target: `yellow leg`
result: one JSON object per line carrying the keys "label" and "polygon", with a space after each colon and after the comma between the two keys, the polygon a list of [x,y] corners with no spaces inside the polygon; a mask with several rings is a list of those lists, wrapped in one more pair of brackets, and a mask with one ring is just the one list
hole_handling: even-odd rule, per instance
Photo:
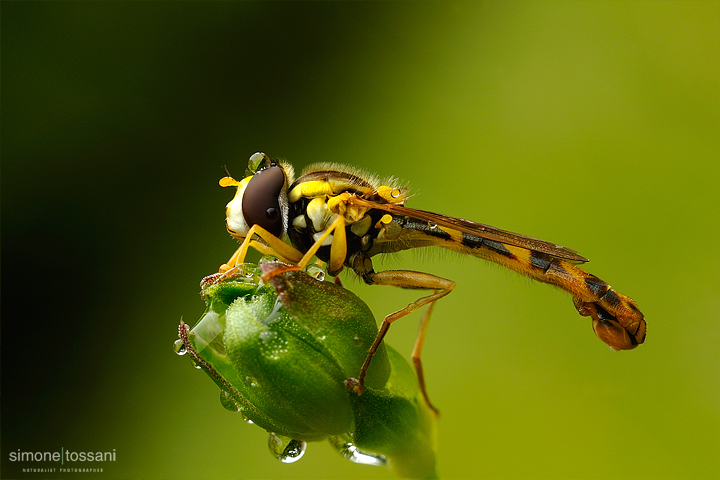
{"label": "yellow leg", "polygon": [[428,306],[422,318],[417,338],[413,349],[412,356],[421,391],[428,405],[437,415],[438,411],[430,401],[426,389],[421,360],[421,353],[434,302],[450,293],[455,286],[455,282],[426,273],[410,271],[387,271],[376,273],[371,271],[363,275],[364,280],[369,284],[384,285],[390,285],[404,288],[433,290],[433,293],[411,303],[406,307],[386,316],[361,368],[357,384],[353,389],[360,394],[364,389],[364,379],[373,357],[379,347],[392,323],[402,317],[424,306]]}
{"label": "yellow leg", "polygon": [[339,262],[339,269],[342,269],[342,265],[345,260],[347,249],[347,245],[345,235],[345,219],[340,214],[333,223],[329,226],[304,255],[297,265],[302,268],[307,265],[329,235],[334,234],[331,246],[331,257],[328,263],[329,271],[337,271]]}
{"label": "yellow leg", "polygon": [[346,255],[347,249],[347,244],[345,234],[345,220],[343,216],[338,216],[335,221],[331,224],[300,259],[292,262],[295,266],[279,269],[275,269],[266,276],[262,276],[264,281],[278,274],[292,270],[300,270],[304,268],[308,265],[323,243],[333,232],[336,232],[331,243],[331,257],[328,263],[328,271],[334,276],[342,270]]}
{"label": "yellow leg", "polygon": [[[238,264],[243,263],[249,248],[252,247],[256,250],[262,253],[278,256],[281,260],[287,263],[297,264],[303,258],[303,254],[298,250],[286,243],[258,225],[254,225],[250,230],[240,246],[227,263],[222,265],[219,270],[222,273],[227,272],[236,267]],[[253,239],[254,234],[265,242],[265,244]]]}
{"label": "yellow leg", "polygon": [[222,264],[219,269],[218,273],[227,273],[233,269],[238,264],[243,262],[238,261],[241,252],[241,248],[239,247],[225,264]]}

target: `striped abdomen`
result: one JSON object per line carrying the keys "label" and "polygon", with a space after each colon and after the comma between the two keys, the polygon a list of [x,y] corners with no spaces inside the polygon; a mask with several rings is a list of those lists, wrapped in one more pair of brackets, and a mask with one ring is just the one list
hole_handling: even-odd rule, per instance
{"label": "striped abdomen", "polygon": [[575,305],[582,316],[592,316],[594,329],[599,338],[616,350],[632,349],[645,340],[646,326],[643,315],[632,299],[618,292],[601,279],[581,269],[569,261],[545,253],[500,242],[450,228],[446,226],[441,226],[408,217],[401,218],[395,217],[394,221],[400,224],[406,234],[408,246],[435,245],[495,262],[541,282],[552,284],[568,292],[573,295]]}

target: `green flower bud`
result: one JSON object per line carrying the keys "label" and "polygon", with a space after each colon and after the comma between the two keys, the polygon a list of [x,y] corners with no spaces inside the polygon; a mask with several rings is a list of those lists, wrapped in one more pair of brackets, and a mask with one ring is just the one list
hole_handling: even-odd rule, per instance
{"label": "green flower bud", "polygon": [[280,308],[279,300],[270,295],[239,298],[227,309],[224,341],[228,357],[242,378],[243,384],[237,387],[248,400],[272,418],[281,427],[273,432],[296,439],[309,441],[323,439],[330,435],[342,433],[350,429],[352,422],[352,410],[344,383],[346,376],[327,348],[322,344],[321,339],[313,335],[284,308]]}
{"label": "green flower bud", "polygon": [[[245,266],[244,274],[216,283],[212,277],[204,282],[203,295],[208,305],[205,316],[191,334],[199,355],[203,358],[203,345],[214,342],[215,357],[206,352],[204,357],[229,385],[238,399],[239,410],[250,420],[269,431],[298,440],[313,441],[350,431],[354,419],[351,400],[345,382],[348,378],[357,376],[370,346],[377,332],[377,326],[370,310],[357,296],[333,283],[320,281],[302,272],[293,271],[273,276],[268,285],[259,283],[260,271],[254,266]],[[374,356],[366,381],[368,386],[382,388],[391,373],[384,345]]]}
{"label": "green flower bud", "polygon": [[306,442],[328,438],[341,453],[352,461],[381,465],[388,461],[400,475],[418,478],[434,478],[434,417],[419,393],[414,371],[398,353],[381,345],[372,361],[366,377],[366,391],[360,396],[348,390],[346,380],[357,377],[378,330],[374,317],[367,306],[356,295],[333,283],[321,281],[301,271],[278,272],[282,264],[268,263],[261,268],[272,275],[267,284],[260,282],[261,272],[257,265],[243,265],[242,274],[226,278],[215,274],[202,282],[202,293],[207,305],[206,313],[191,331],[182,323],[176,349],[180,353],[189,352],[196,367],[203,369],[220,386],[222,406],[242,413],[244,417],[271,433],[269,445],[273,454],[284,461],[300,459]]}

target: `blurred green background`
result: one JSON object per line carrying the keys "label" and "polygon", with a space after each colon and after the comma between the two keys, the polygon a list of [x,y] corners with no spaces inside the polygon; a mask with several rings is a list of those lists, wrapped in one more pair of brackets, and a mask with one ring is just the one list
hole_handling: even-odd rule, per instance
{"label": "blurred green background", "polygon": [[[517,2],[370,3],[2,2],[2,477],[32,478],[8,460],[8,451],[117,451],[98,478],[394,478],[389,470],[348,463],[325,444],[311,444],[303,460],[287,466],[269,456],[265,432],[220,407],[218,387],[171,350],[180,318],[193,325],[203,311],[198,282],[228,258],[237,244],[224,231],[224,206],[234,193],[217,185],[224,164],[239,177],[250,154],[259,150],[301,166],[317,161],[343,162],[407,180],[417,194],[408,205],[474,220],[570,246],[592,260],[587,269],[637,301],[648,321],[647,342],[632,352],[612,353],[592,332],[589,319],[578,317],[567,294],[477,260],[451,254],[407,253],[376,261],[376,269],[410,268],[454,279],[458,287],[436,307],[423,356],[430,395],[439,409],[439,472],[446,478],[718,478],[720,466],[720,2],[653,2]],[[390,288],[365,286],[345,275],[345,283],[371,306],[378,319],[417,296]],[[409,357],[419,315],[394,324],[387,341]]]}

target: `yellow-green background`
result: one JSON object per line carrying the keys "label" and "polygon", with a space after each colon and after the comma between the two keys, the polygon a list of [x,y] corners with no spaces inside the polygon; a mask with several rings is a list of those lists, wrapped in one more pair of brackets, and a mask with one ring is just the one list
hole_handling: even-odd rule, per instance
{"label": "yellow-green background", "polygon": [[[637,301],[648,321],[647,342],[632,352],[613,353],[593,335],[589,320],[577,316],[568,295],[472,258],[408,253],[376,262],[376,268],[419,268],[457,281],[457,289],[436,307],[424,354],[429,392],[442,413],[438,423],[438,469],[445,478],[714,478],[720,477],[720,6],[719,2],[518,1],[514,2],[372,3],[2,2],[2,477],[27,477],[7,460],[11,450],[117,451],[117,462],[105,464],[102,478],[393,478],[390,470],[350,464],[324,444],[311,444],[303,460],[284,466],[267,453],[266,433],[221,408],[216,385],[171,350],[180,318],[193,324],[203,310],[197,283],[231,255],[235,242],[224,232],[224,206],[234,192],[217,187],[223,164],[239,176],[249,155],[259,150],[302,166],[317,160],[343,162],[407,180],[417,194],[408,205],[474,220],[571,246],[592,260],[588,269]],[[345,279],[379,317],[413,299],[409,293]],[[409,356],[417,325],[417,315],[394,325],[387,340]]]}

